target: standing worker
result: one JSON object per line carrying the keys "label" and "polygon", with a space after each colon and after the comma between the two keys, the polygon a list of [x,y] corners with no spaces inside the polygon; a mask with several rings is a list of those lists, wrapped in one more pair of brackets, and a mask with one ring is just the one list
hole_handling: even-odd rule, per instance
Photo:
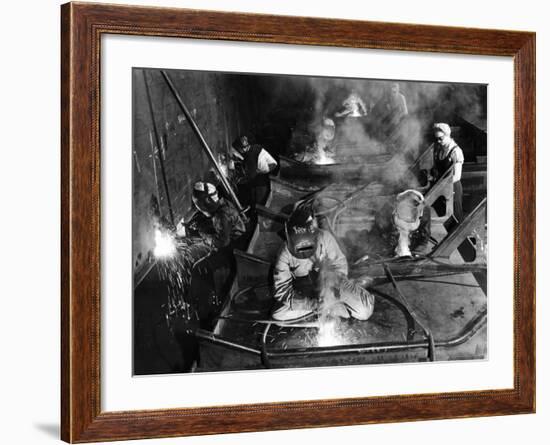
{"label": "standing worker", "polygon": [[264,203],[267,197],[270,186],[269,173],[277,167],[277,163],[273,157],[259,144],[250,144],[247,136],[239,136],[233,143],[232,146],[235,151],[233,153],[236,161],[242,163],[244,177],[240,181],[242,192],[246,191],[249,196],[248,203],[253,206]]}
{"label": "standing worker", "polygon": [[379,101],[374,107],[371,119],[372,119],[373,130],[377,133],[379,138],[385,139],[395,137],[395,133],[408,114],[408,110],[406,98],[401,92],[399,84],[394,82],[387,88]]}
{"label": "standing worker", "polygon": [[436,123],[433,127],[435,143],[434,142],[432,175],[435,181],[441,178],[452,166],[453,190],[453,215],[459,224],[463,219],[463,210],[462,206],[463,196],[463,190],[461,180],[464,157],[462,150],[451,137],[451,129],[449,125],[445,123]]}
{"label": "standing worker", "polygon": [[388,123],[393,127],[397,126],[404,117],[408,115],[408,111],[406,99],[404,95],[400,91],[400,87],[398,83],[392,83],[390,86],[389,92],[386,99],[385,104],[387,115]]}
{"label": "standing worker", "polygon": [[408,114],[407,102],[405,96],[400,91],[399,83],[392,83],[384,103],[384,118],[382,119],[382,123],[386,130],[387,137],[391,137],[398,128],[403,120]]}

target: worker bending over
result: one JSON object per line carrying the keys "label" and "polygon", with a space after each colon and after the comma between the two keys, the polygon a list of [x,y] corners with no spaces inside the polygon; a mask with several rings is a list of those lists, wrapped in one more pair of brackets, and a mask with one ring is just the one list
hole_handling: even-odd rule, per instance
{"label": "worker bending over", "polygon": [[236,268],[233,252],[233,248],[243,248],[246,229],[245,221],[231,202],[219,197],[216,187],[211,183],[199,181],[194,186],[192,196],[193,205],[198,210],[187,225],[188,235],[200,236],[213,251],[201,261],[195,264],[193,276],[191,283],[191,294],[203,328],[209,328],[214,316],[228,293],[231,280]]}
{"label": "worker bending over", "polygon": [[270,182],[269,173],[277,167],[277,163],[273,157],[260,144],[250,144],[247,136],[240,136],[232,143],[234,161],[241,165],[242,175],[239,181],[241,194],[246,194],[245,200],[249,204],[253,206],[264,203],[269,192]]}

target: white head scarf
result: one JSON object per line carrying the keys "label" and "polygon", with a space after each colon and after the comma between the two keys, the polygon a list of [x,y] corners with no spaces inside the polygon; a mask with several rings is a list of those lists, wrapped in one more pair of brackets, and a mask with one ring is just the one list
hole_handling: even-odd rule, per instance
{"label": "white head scarf", "polygon": [[433,126],[433,131],[435,132],[439,132],[437,131],[444,133],[445,136],[450,136],[451,134],[451,129],[449,125],[445,123],[435,123]]}

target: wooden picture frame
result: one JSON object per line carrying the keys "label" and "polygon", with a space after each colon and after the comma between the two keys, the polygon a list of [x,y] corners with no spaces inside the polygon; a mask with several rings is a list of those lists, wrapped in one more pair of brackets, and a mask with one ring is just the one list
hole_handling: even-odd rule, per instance
{"label": "wooden picture frame", "polygon": [[[296,17],[83,3],[69,3],[62,6],[61,137],[62,156],[61,203],[61,308],[61,438],[70,443],[299,428],[529,413],[535,412],[535,33]],[[159,36],[256,42],[504,56],[513,57],[515,78],[514,270],[514,389],[324,400],[123,412],[102,412],[100,401],[100,233],[100,76],[101,36],[105,34]]]}

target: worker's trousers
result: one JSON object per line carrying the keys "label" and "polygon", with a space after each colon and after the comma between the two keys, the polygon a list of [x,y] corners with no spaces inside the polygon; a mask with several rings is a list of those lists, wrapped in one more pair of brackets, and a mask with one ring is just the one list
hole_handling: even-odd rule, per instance
{"label": "worker's trousers", "polygon": [[374,296],[369,292],[351,280],[344,277],[336,287],[322,291],[320,298],[302,298],[299,300],[281,302],[277,304],[272,313],[272,319],[279,321],[288,321],[304,317],[316,311],[323,315],[327,315],[344,318],[352,318],[360,320],[368,320],[374,311]]}

